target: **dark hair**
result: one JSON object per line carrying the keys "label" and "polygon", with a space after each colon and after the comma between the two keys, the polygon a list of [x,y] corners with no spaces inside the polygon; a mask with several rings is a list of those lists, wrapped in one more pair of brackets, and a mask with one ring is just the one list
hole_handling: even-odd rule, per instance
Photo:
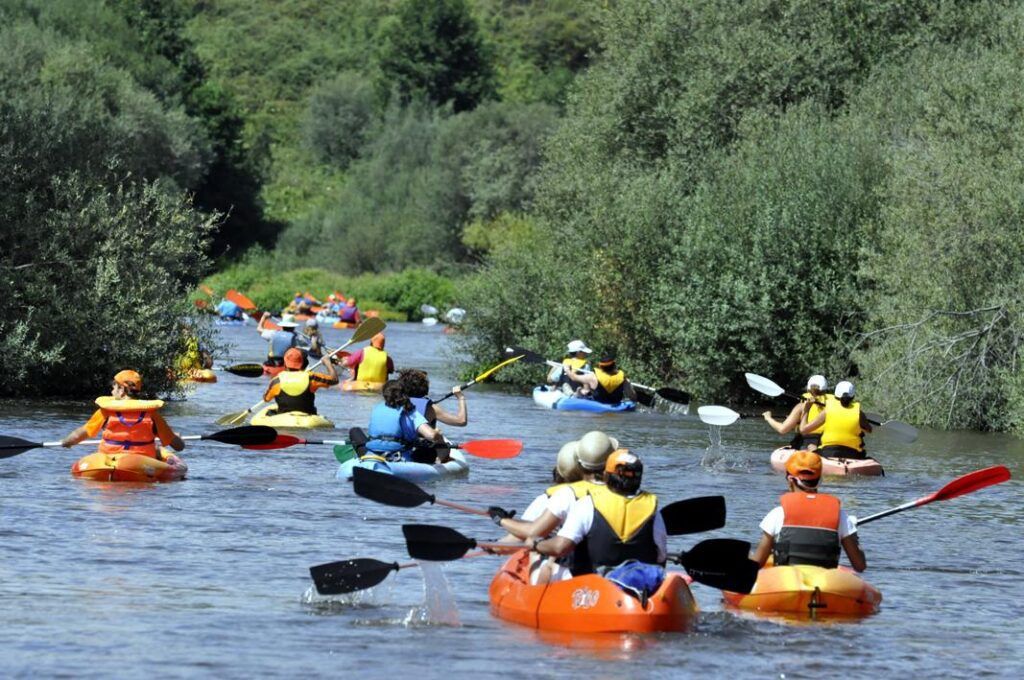
{"label": "dark hair", "polygon": [[399,408],[406,411],[412,407],[400,381],[393,379],[386,381],[382,389],[382,395],[385,403],[388,407],[395,408]]}
{"label": "dark hair", "polygon": [[397,379],[402,386],[407,396],[420,398],[425,397],[429,394],[429,381],[426,372],[418,369],[410,368],[400,370]]}
{"label": "dark hair", "polygon": [[641,479],[640,475],[627,477],[611,473],[605,475],[605,482],[608,488],[613,491],[622,495],[629,496],[636,494],[639,490],[641,485]]}
{"label": "dark hair", "polygon": [[840,403],[845,407],[848,407],[853,400],[854,396],[850,394],[845,394],[839,398]]}

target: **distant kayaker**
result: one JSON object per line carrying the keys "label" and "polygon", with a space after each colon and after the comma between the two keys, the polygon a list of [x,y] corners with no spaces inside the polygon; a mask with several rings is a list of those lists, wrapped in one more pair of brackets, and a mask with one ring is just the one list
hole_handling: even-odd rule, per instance
{"label": "distant kayaker", "polygon": [[268,354],[264,364],[270,366],[284,366],[283,358],[286,351],[291,348],[296,347],[303,348],[309,344],[295,332],[297,326],[297,322],[284,320],[277,324],[280,329],[270,329],[265,326],[270,319],[270,314],[265,312],[259,322],[257,328],[263,338],[269,341]]}
{"label": "distant kayaker", "polygon": [[303,332],[305,339],[309,344],[307,352],[308,357],[314,359],[320,359],[324,353],[324,341],[319,328],[319,323],[315,317],[307,320],[304,325]]}
{"label": "distant kayaker", "polygon": [[[365,452],[361,456],[377,456],[389,461],[411,460],[413,451],[422,440],[444,445],[444,439],[440,432],[428,424],[425,417],[416,411],[398,380],[388,380],[384,385],[382,391],[383,401],[373,408],[366,434]],[[442,446],[437,449],[436,462],[443,463],[449,459],[449,449]]]}
{"label": "distant kayaker", "polygon": [[369,346],[356,351],[345,359],[345,363],[352,371],[352,379],[374,383],[382,383],[386,381],[391,373],[395,371],[393,361],[385,350],[385,337],[382,333],[378,333],[372,338]]}
{"label": "distant kayaker", "polygon": [[600,403],[612,405],[618,405],[625,399],[636,401],[635,391],[622,370],[617,365],[615,354],[606,354],[599,361],[593,373],[581,373],[566,370],[566,374],[573,383],[578,384],[577,395],[583,397],[588,397]]}
{"label": "distant kayaker", "polygon": [[791,448],[813,450],[820,445],[823,428],[819,427],[805,434],[800,432],[800,427],[816,419],[823,410],[827,402],[833,399],[833,395],[826,393],[827,381],[823,375],[814,375],[809,378],[801,401],[795,405],[785,420],[780,422],[773,417],[770,411],[765,411],[762,415],[766,422],[779,434],[785,434],[795,430],[797,432],[790,444]]}
{"label": "distant kayaker", "polygon": [[162,459],[155,442],[158,437],[164,446],[168,446],[176,451],[182,451],[185,447],[184,441],[172,430],[157,411],[164,405],[161,400],[145,400],[141,399],[142,378],[135,370],[122,370],[114,376],[110,397],[101,397],[95,401],[100,407],[85,425],[76,429],[62,440],[62,446],[69,447],[102,433],[98,450],[102,453],[132,453]]}
{"label": "distant kayaker", "polygon": [[559,367],[552,367],[549,372],[547,378],[548,383],[570,394],[576,389],[567,374],[577,371],[590,371],[589,356],[593,351],[581,340],[573,340],[567,344],[567,353]]}
{"label": "distant kayaker", "polygon": [[760,525],[762,536],[760,542],[751,555],[751,559],[764,566],[769,556],[773,556],[775,566],[798,565],[810,565],[832,568],[838,567],[840,547],[845,551],[853,569],[863,572],[867,566],[865,556],[859,545],[855,519],[847,515],[838,498],[818,491],[822,470],[822,459],[817,453],[797,450],[787,461],[786,468],[789,491],[781,497],[781,504],[766,515]]}
{"label": "distant kayaker", "polygon": [[341,308],[338,314],[340,321],[347,323],[359,324],[361,320],[361,316],[357,305],[357,301],[355,297],[350,297]]}
{"label": "distant kayaker", "polygon": [[429,380],[427,375],[424,371],[417,369],[402,369],[398,374],[398,379],[410,401],[419,413],[423,415],[432,428],[439,422],[456,427],[464,427],[468,422],[468,413],[465,395],[458,386],[451,388],[458,402],[458,412],[453,414],[445,410],[429,398]]}
{"label": "distant kayaker", "polygon": [[230,321],[243,320],[243,311],[239,305],[232,301],[225,298],[217,305],[216,310],[221,320]]}
{"label": "distant kayaker", "polygon": [[605,485],[590,488],[586,496],[573,505],[556,537],[540,540],[530,537],[525,542],[527,547],[543,555],[558,557],[573,554],[572,574],[605,573],[629,560],[649,564],[663,565],[667,558],[667,531],[655,495],[641,490],[643,466],[639,457],[626,449],[618,449],[607,458],[604,475]]}
{"label": "distant kayaker", "polygon": [[323,364],[326,374],[305,371],[308,364],[307,356],[302,350],[293,347],[286,351],[283,358],[285,369],[271,380],[263,396],[264,403],[276,400],[276,410],[267,414],[296,412],[312,415],[318,414],[315,405],[315,392],[321,389],[337,385],[339,381],[336,369],[330,356],[324,357]]}
{"label": "distant kayaker", "polygon": [[807,435],[820,430],[821,436],[819,453],[824,457],[835,458],[866,459],[863,435],[873,429],[861,409],[859,402],[854,402],[854,385],[848,381],[842,381],[835,386],[835,399],[829,400],[822,411],[814,419],[801,427],[801,432]]}

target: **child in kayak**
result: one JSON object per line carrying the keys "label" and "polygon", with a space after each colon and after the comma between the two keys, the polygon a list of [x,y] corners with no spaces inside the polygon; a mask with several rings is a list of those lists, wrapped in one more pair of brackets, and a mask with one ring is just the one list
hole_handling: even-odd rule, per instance
{"label": "child in kayak", "polygon": [[[361,459],[364,455],[376,456],[388,461],[411,460],[413,450],[418,448],[421,439],[438,444],[444,444],[444,439],[440,432],[428,424],[425,417],[415,409],[398,380],[387,380],[382,389],[383,401],[373,408],[366,433],[365,452],[360,452]],[[435,448],[436,453],[430,462],[446,463],[449,458],[449,449],[442,446]],[[425,460],[418,460],[414,462],[429,462]],[[350,434],[350,439],[356,438]]]}
{"label": "child in kayak", "polygon": [[276,400],[276,410],[267,414],[297,412],[316,416],[315,392],[321,389],[337,385],[339,381],[336,369],[329,354],[322,360],[327,374],[316,373],[305,371],[308,361],[304,352],[297,348],[290,348],[285,353],[283,358],[285,370],[271,380],[263,396],[264,403]]}
{"label": "child in kayak", "polygon": [[110,396],[97,399],[98,408],[86,424],[76,429],[62,440],[62,446],[71,447],[102,432],[102,440],[98,450],[102,453],[132,453],[162,459],[155,442],[158,437],[162,444],[180,452],[185,448],[184,442],[168,425],[157,411],[164,404],[160,400],[141,400],[142,380],[140,374],[133,370],[122,370],[114,376]]}
{"label": "child in kayak", "polygon": [[761,522],[762,539],[750,556],[763,567],[771,555],[774,559],[774,565],[781,566],[802,564],[833,568],[838,567],[840,547],[845,551],[853,569],[863,572],[867,567],[865,555],[859,546],[855,518],[847,515],[838,498],[818,492],[822,469],[821,457],[812,451],[796,451],[787,461],[786,468],[789,491],[781,497],[781,505],[773,509]]}
{"label": "child in kayak", "polygon": [[457,385],[451,389],[458,402],[458,412],[453,414],[446,411],[429,398],[429,380],[426,372],[418,369],[401,369],[397,378],[406,394],[417,411],[424,416],[431,427],[436,427],[437,422],[457,427],[465,427],[469,421],[465,396]]}

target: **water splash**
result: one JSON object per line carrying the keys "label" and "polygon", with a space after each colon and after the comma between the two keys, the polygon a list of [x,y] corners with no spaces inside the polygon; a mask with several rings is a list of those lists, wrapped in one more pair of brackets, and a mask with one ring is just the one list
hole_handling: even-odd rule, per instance
{"label": "water splash", "polygon": [[424,604],[411,610],[405,620],[404,625],[409,626],[432,625],[442,625],[456,627],[461,626],[457,603],[450,589],[441,564],[421,560],[420,565],[424,583]]}

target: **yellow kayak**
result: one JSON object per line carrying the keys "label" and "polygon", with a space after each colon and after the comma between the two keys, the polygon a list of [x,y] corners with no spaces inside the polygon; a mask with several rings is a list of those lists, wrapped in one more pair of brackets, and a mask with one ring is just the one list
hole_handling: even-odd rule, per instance
{"label": "yellow kayak", "polygon": [[251,418],[251,425],[263,425],[277,428],[300,429],[330,429],[335,427],[334,423],[322,415],[296,412],[279,413],[269,405]]}
{"label": "yellow kayak", "polygon": [[840,616],[844,617],[869,615],[878,611],[882,598],[881,593],[854,572],[845,568],[830,569],[807,565],[769,567],[761,569],[751,594],[723,592],[723,598],[726,603],[740,609],[762,613],[815,618]]}
{"label": "yellow kayak", "polygon": [[379,393],[383,389],[384,382],[374,382],[362,380],[344,380],[341,384],[341,390],[351,392],[372,392]]}

